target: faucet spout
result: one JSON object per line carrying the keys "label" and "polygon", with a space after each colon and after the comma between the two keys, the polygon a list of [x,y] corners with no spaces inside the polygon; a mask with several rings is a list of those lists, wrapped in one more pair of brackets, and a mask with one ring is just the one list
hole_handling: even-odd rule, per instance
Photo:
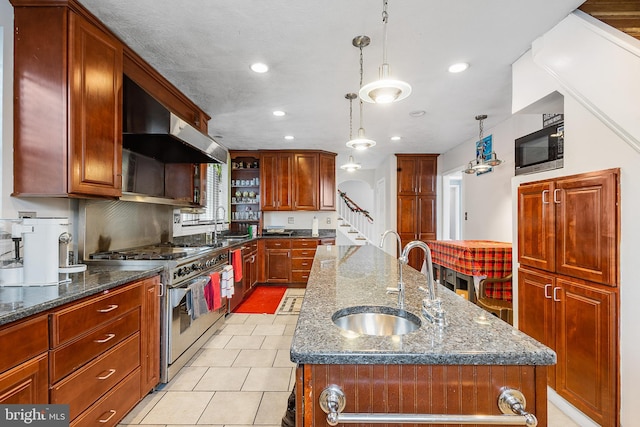
{"label": "faucet spout", "polygon": [[[398,279],[397,288],[387,288],[387,293],[398,293],[399,304],[400,308],[404,308],[404,290],[403,275],[402,271],[404,262],[403,263],[402,257],[398,257]],[[385,238],[390,234],[395,234],[397,241],[397,252],[400,253],[402,247],[401,243],[401,239],[398,233],[394,230],[389,229],[385,231],[382,235],[379,243],[379,247],[383,249]]]}
{"label": "faucet spout", "polygon": [[425,255],[426,269],[425,275],[427,280],[427,285],[428,298],[423,300],[422,309],[423,316],[432,323],[434,323],[442,327],[446,325],[445,311],[442,308],[440,299],[435,296],[435,286],[433,276],[433,269],[431,252],[427,244],[421,241],[416,240],[408,243],[403,250],[400,258],[402,263],[407,263],[409,254],[412,249],[418,248],[422,249]]}

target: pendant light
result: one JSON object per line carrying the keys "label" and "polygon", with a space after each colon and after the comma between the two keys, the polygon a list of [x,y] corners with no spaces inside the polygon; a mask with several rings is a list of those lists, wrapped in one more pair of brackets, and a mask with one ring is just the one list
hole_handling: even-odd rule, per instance
{"label": "pendant light", "polygon": [[[475,160],[470,161],[463,172],[469,174],[481,173],[489,171],[492,167],[500,165],[502,161],[498,159],[495,152],[491,151],[488,157],[485,157],[484,150],[476,149],[476,156]],[[474,117],[479,123],[479,142],[483,142],[483,122],[487,117],[487,115],[478,115]]]}
{"label": "pendant light", "polygon": [[395,102],[403,99],[409,96],[412,90],[411,86],[404,81],[393,79],[390,74],[390,66],[387,61],[387,28],[389,16],[387,9],[388,7],[388,0],[383,0],[383,10],[382,14],[383,22],[383,62],[379,69],[379,79],[364,86],[360,85],[359,98],[367,102],[383,104]]}
{"label": "pendant light", "polygon": [[[361,168],[361,166],[359,163],[355,163],[353,155],[349,155],[349,159],[348,162],[340,166],[340,168],[349,172],[353,172]],[[353,140],[352,139],[352,101],[358,96],[354,93],[349,93],[345,95],[345,98],[349,100],[350,106],[350,112],[349,133],[349,141]]]}
{"label": "pendant light", "polygon": [[[363,102],[360,97],[360,126],[358,132],[358,137],[355,139],[351,139],[346,143],[347,147],[358,150],[365,150],[376,145],[375,141],[367,138],[365,135],[365,131],[363,125]],[[364,36],[358,36],[353,39],[352,44],[360,49],[360,87],[362,87],[363,73],[363,54],[362,49],[370,44],[370,37],[362,35]]]}

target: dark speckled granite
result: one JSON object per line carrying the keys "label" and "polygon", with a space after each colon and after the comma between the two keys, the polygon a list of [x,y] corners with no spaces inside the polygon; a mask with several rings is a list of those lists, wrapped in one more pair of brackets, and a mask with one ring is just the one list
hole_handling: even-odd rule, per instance
{"label": "dark speckled granite", "polygon": [[[426,285],[426,277],[410,267],[404,267],[403,272],[406,289],[405,309],[422,318],[422,326],[416,331],[401,336],[371,336],[363,335],[349,338],[332,321],[332,315],[338,310],[356,306],[371,305],[397,307],[398,296],[386,293],[386,287],[396,287],[398,268],[397,260],[376,247],[369,246],[328,246],[317,250],[291,347],[291,361],[303,364],[417,364],[454,365],[554,365],[557,357],[552,350],[441,286],[437,285],[436,293],[443,301],[449,324],[443,331],[423,319],[420,313],[421,302],[426,294],[417,287]],[[489,316],[489,325],[479,324],[473,319],[482,314]]]}
{"label": "dark speckled granite", "polygon": [[94,266],[90,265],[86,272],[70,274],[71,282],[50,286],[24,286],[0,287],[0,325],[2,325],[25,318],[32,315],[40,313],[87,296],[93,295],[112,288],[128,283],[153,276],[162,272],[164,267],[153,267],[140,271],[126,271],[121,268],[114,267]]}

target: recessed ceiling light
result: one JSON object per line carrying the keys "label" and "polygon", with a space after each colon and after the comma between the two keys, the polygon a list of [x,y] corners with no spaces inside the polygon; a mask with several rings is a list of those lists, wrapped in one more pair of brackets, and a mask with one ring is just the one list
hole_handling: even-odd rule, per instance
{"label": "recessed ceiling light", "polygon": [[397,141],[401,140],[401,137],[399,136],[393,136],[389,139],[391,139],[391,141]]}
{"label": "recessed ceiling light", "polygon": [[469,68],[469,64],[467,63],[461,62],[463,63],[456,63],[451,65],[448,69],[449,72],[454,73],[458,73],[464,71]]}
{"label": "recessed ceiling light", "polygon": [[420,117],[425,115],[426,113],[426,111],[422,110],[416,110],[409,112],[409,114],[412,117]]}
{"label": "recessed ceiling light", "polygon": [[290,135],[287,135],[283,137],[285,138],[283,139],[288,140],[294,140],[294,136]]}
{"label": "recessed ceiling light", "polygon": [[266,64],[262,63],[255,63],[251,65],[251,68],[254,72],[259,73],[266,73],[269,69],[269,68]]}
{"label": "recessed ceiling light", "polygon": [[285,116],[286,113],[284,111],[276,110],[277,111],[273,111],[273,115],[275,116],[282,117],[280,116]]}

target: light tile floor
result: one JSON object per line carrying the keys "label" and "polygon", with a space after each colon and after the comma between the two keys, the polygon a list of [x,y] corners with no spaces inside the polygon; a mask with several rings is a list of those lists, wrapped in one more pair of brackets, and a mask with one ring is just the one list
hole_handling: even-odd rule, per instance
{"label": "light tile floor", "polygon": [[[289,395],[295,381],[295,366],[289,359],[289,348],[297,319],[295,315],[232,314],[226,318],[225,324],[173,379],[161,389],[149,395],[128,414],[119,426],[140,425],[148,427],[241,427],[248,426],[281,427],[281,419],[285,412]],[[578,426],[549,401],[549,427],[567,427]]]}

